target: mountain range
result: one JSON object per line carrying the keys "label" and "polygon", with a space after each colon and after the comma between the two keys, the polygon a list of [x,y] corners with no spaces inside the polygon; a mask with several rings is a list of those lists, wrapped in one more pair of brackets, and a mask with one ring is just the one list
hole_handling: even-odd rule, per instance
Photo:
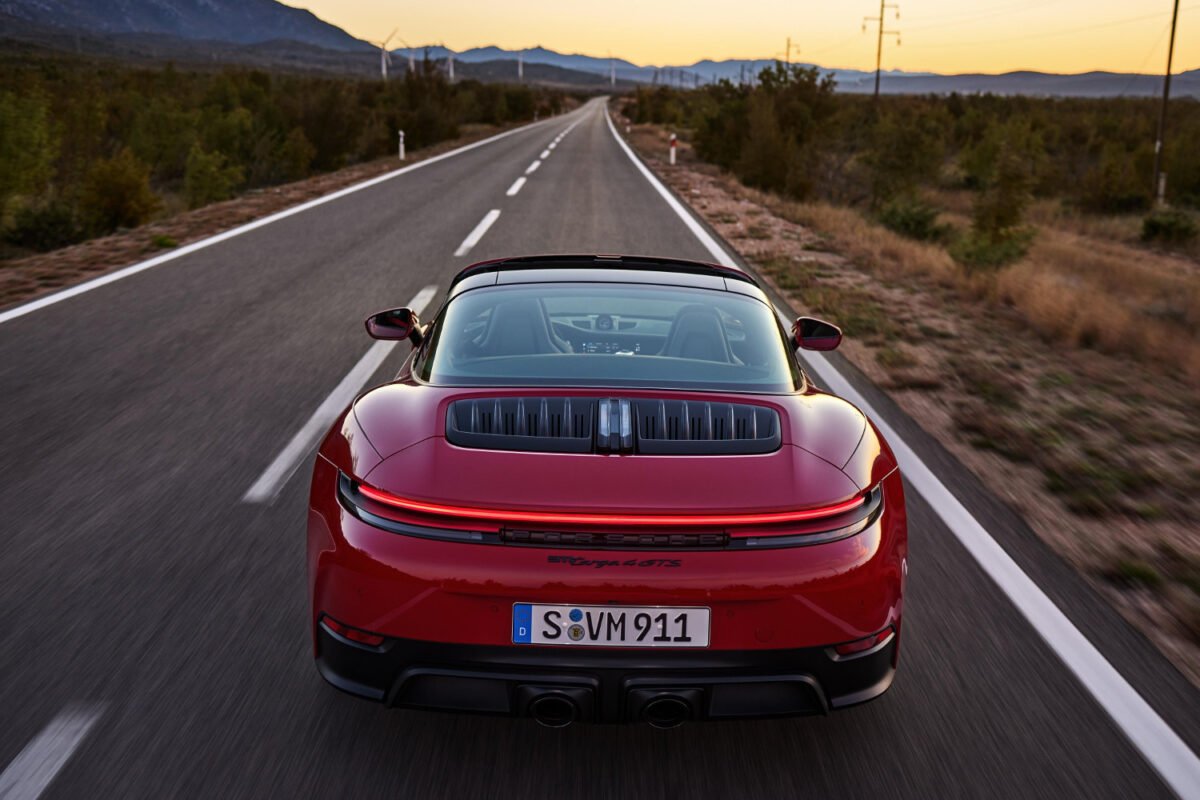
{"label": "mountain range", "polygon": [[372,47],[336,26],[321,20],[308,11],[284,5],[273,0],[0,0],[0,12],[24,21],[71,30],[84,30],[95,33],[121,34],[136,33],[162,34],[187,39],[249,44],[278,40],[290,40],[334,50],[364,50]]}
{"label": "mountain range", "polygon": [[[373,62],[367,57],[375,47],[306,11],[271,0],[0,0],[0,38],[22,38],[43,47],[68,49],[55,41],[56,32],[70,33],[78,51],[85,36],[93,51],[149,59],[175,58],[233,63],[371,74]],[[751,80],[763,69],[775,63],[773,59],[700,60],[689,65],[640,66],[624,59],[562,53],[540,46],[517,51],[491,46],[454,52],[439,44],[412,48],[413,57],[444,61],[453,54],[460,76],[492,80],[516,80],[518,58],[526,63],[525,80],[599,89],[615,77],[619,89],[635,84],[660,84],[689,87],[721,80]],[[980,74],[943,75],[924,72],[884,71],[881,87],[885,93],[992,93],[1067,96],[1149,96],[1161,91],[1161,76],[1098,72],[1069,75],[1022,71],[998,75]],[[807,64],[834,76],[839,91],[861,93],[874,91],[874,72]],[[1191,70],[1173,78],[1173,95],[1200,98],[1200,70]],[[402,69],[410,51],[397,48],[395,69]]]}

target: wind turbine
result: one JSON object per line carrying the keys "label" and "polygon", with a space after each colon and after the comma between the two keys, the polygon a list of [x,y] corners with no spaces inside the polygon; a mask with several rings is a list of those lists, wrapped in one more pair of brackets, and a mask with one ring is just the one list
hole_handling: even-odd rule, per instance
{"label": "wind turbine", "polygon": [[387,38],[380,42],[370,42],[380,48],[380,64],[382,80],[386,81],[388,78],[388,67],[391,62],[390,52],[388,50],[388,45],[395,36],[399,28],[392,31]]}
{"label": "wind turbine", "polygon": [[406,48],[408,61],[408,70],[410,74],[415,73],[415,58],[413,48],[402,37],[398,41]]}

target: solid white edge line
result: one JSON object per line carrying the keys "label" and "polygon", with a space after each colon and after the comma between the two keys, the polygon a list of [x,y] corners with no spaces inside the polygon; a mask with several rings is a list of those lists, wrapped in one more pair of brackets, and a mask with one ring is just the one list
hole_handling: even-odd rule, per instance
{"label": "solid white edge line", "polygon": [[182,246],[162,255],[128,266],[77,285],[12,308],[0,313],[0,324],[9,321],[179,258],[294,215],[395,178],[410,172],[489,144],[539,125],[546,125],[551,120],[544,120],[519,127],[423,160],[256,220],[201,240]]}
{"label": "solid white edge line", "polygon": [[[243,496],[242,501],[248,503],[270,503],[296,471],[301,462],[336,418],[350,403],[397,345],[398,341],[377,341],[330,393]],[[429,285],[420,290],[406,306],[419,315],[436,296],[437,286]]]}
{"label": "solid white edge line", "polygon": [[536,160],[530,164],[530,165],[525,171],[526,176],[534,172],[540,167],[542,162],[540,160]]}
{"label": "solid white edge line", "polygon": [[41,795],[74,753],[104,711],[102,706],[68,708],[57,715],[14,759],[0,775],[0,800],[35,800]]}
{"label": "solid white edge line", "polygon": [[550,155],[550,149],[548,148],[543,150],[539,157],[541,159],[547,159]]}
{"label": "solid white edge line", "polygon": [[[892,447],[907,481],[923,496],[932,509],[1012,603],[1177,796],[1186,800],[1200,800],[1200,759],[1025,572],[849,382],[819,353],[805,352],[806,361],[833,392],[851,402],[871,418]],[[632,162],[720,265],[737,268],[736,262],[664,186],[618,134],[609,115],[605,114],[611,134]]]}
{"label": "solid white edge line", "polygon": [[506,196],[511,197],[515,196],[525,184],[527,180],[524,176],[517,178],[506,192]]}
{"label": "solid white edge line", "polygon": [[480,241],[487,231],[499,217],[501,213],[499,209],[492,209],[487,213],[472,231],[468,234],[459,247],[454,253],[454,257],[461,257],[467,255],[474,246]]}

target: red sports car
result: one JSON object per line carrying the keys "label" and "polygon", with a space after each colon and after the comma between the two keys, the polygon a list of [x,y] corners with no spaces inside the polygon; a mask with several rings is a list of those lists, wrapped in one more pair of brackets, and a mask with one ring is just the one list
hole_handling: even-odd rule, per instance
{"label": "red sports car", "polygon": [[341,416],[322,443],[313,473],[308,530],[308,560],[315,659],[322,676],[339,689],[393,706],[531,717],[547,725],[644,720],[662,728],[686,721],[823,713],[878,697],[890,686],[897,666],[908,546],[902,480],[890,448],[860,410],[814,387],[796,360],[794,349],[832,350],[841,340],[837,327],[802,316],[788,335],[763,290],[741,270],[658,258],[559,256],[487,261],[461,271],[432,323],[422,325],[408,308],[380,312],[365,323],[372,337],[409,340],[414,348],[395,381],[365,392]]}

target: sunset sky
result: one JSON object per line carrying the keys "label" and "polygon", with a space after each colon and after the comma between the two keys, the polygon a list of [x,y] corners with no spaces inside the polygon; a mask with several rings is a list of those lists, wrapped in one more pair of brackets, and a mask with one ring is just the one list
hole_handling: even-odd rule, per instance
{"label": "sunset sky", "polygon": [[[874,69],[874,31],[862,32],[863,17],[878,15],[878,2],[866,0],[692,0],[688,2],[644,0],[541,0],[405,2],[398,0],[288,0],[364,39],[381,39],[394,28],[412,46],[441,42],[456,50],[492,44],[512,49],[540,45],[559,51],[618,56],[642,65],[688,64],[703,58],[782,58],[787,35],[799,49],[798,59],[832,67]],[[1066,73],[1093,70],[1160,72],[1165,68],[1171,0],[901,0],[899,21],[889,8],[886,25],[902,32],[900,48],[889,42],[885,50],[884,68],[943,72],[1001,72],[1022,68]],[[1182,0],[1174,71],[1200,68],[1200,1]]]}

